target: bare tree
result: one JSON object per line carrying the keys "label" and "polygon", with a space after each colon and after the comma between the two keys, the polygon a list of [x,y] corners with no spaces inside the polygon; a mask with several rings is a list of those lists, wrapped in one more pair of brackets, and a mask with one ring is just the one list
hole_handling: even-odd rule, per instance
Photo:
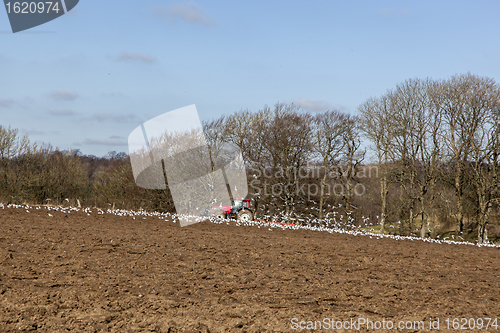
{"label": "bare tree", "polygon": [[273,111],[273,116],[266,129],[265,138],[267,153],[268,151],[271,169],[276,176],[275,185],[279,185],[281,189],[280,197],[286,207],[284,212],[286,216],[290,215],[296,202],[296,198],[298,194],[299,180],[299,171],[301,167],[305,165],[312,151],[311,138],[312,128],[310,125],[312,122],[312,116],[306,113],[300,113],[300,109],[292,105],[281,104],[277,103]]}
{"label": "bare tree", "polygon": [[212,172],[216,171],[215,170],[215,165],[214,161],[218,160],[218,155],[222,153],[224,149],[224,144],[228,142],[228,136],[226,122],[226,117],[222,116],[223,117],[209,121],[203,121],[203,131],[206,142],[207,145],[211,163]]}
{"label": "bare tree", "polygon": [[371,98],[361,105],[358,110],[363,131],[365,135],[374,145],[372,148],[376,153],[378,164],[380,179],[380,193],[381,201],[379,218],[378,222],[381,228],[381,232],[385,234],[385,226],[387,210],[387,197],[390,184],[388,180],[388,170],[391,147],[391,132],[389,128],[388,116],[390,115],[390,101],[386,94],[379,98]]}
{"label": "bare tree", "polygon": [[335,110],[334,110],[316,115],[314,122],[313,146],[315,151],[319,156],[321,160],[323,172],[321,182],[319,206],[318,218],[323,220],[323,209],[325,193],[325,188],[327,184],[327,177],[333,166],[337,165],[339,156],[345,144],[342,136],[344,129],[344,122],[345,115]]}
{"label": "bare tree", "polygon": [[499,117],[500,101],[500,90],[498,86],[492,79],[482,78],[476,78],[476,84],[468,91],[467,100],[467,108],[468,112],[476,116],[479,125],[476,130],[471,141],[471,162],[473,173],[473,180],[476,191],[478,202],[478,243],[484,243],[488,241],[487,229],[488,225],[490,212],[493,204],[500,200],[500,193],[498,193],[498,187],[500,183],[500,121]]}
{"label": "bare tree", "polygon": [[11,127],[5,128],[0,125],[0,183],[6,192],[9,192],[11,197],[16,190],[15,179],[17,175],[10,166],[13,159],[22,157],[28,154],[32,154],[38,151],[37,145],[31,144],[28,135],[20,136],[17,129],[12,129]]}
{"label": "bare tree", "polygon": [[[253,114],[248,111],[241,111],[229,117],[227,123],[228,140],[238,146],[243,151],[243,157],[255,179],[250,179],[250,188],[254,189],[259,187],[254,195],[254,204],[257,211],[259,202],[270,204],[278,211],[284,206],[283,214],[288,215],[292,213],[298,193],[297,189],[299,181],[298,169],[305,164],[312,151],[311,141],[312,121],[312,116],[302,112],[297,106],[278,103],[272,108],[266,107]],[[272,180],[272,187],[280,191],[271,191],[267,187],[267,180]],[[265,178],[263,183],[261,178]]]}
{"label": "bare tree", "polygon": [[401,188],[401,200],[406,203],[406,208],[408,212],[408,226],[411,233],[415,228],[415,220],[420,214],[421,218],[421,226],[420,233],[421,237],[425,237],[427,232],[430,213],[430,206],[427,201],[430,192],[432,202],[433,190],[437,180],[436,169],[440,161],[441,145],[438,138],[441,124],[439,113],[432,107],[430,90],[433,86],[430,80],[411,79],[400,84],[387,95],[391,102],[391,112],[388,121],[391,134],[391,151],[395,165],[399,166],[394,174]]}
{"label": "bare tree", "polygon": [[427,199],[436,182],[436,167],[439,162],[440,146],[437,136],[440,128],[440,119],[436,110],[432,107],[430,93],[431,81],[414,79],[403,82],[378,99],[370,99],[359,107],[365,134],[374,144],[381,170],[380,188],[381,192],[381,213],[379,217],[379,223],[383,232],[385,226],[387,198],[390,182],[394,181],[399,184],[401,205],[400,217],[408,219],[408,226],[411,233],[415,227],[415,219],[420,215],[422,220],[421,229],[421,236],[425,237],[427,230],[428,218],[430,214]]}
{"label": "bare tree", "polygon": [[7,128],[0,126],[0,160],[8,159],[28,153],[33,151],[36,146],[31,144],[29,139],[27,135],[20,137],[17,129]]}
{"label": "bare tree", "polygon": [[342,124],[343,130],[342,135],[341,164],[337,166],[339,171],[342,175],[340,179],[343,186],[343,197],[345,204],[345,211],[350,214],[352,206],[352,199],[355,192],[355,188],[357,181],[355,178],[359,167],[364,159],[365,151],[361,149],[361,138],[360,134],[361,130],[361,123],[359,117],[346,115]]}
{"label": "bare tree", "polygon": [[256,213],[260,207],[260,202],[267,202],[267,195],[265,191],[260,191],[258,187],[262,185],[260,176],[265,173],[269,165],[269,161],[266,143],[266,133],[268,124],[271,118],[271,110],[267,107],[254,114],[247,110],[240,111],[228,117],[226,124],[226,128],[228,141],[239,147],[243,155],[243,158],[251,174],[252,178],[250,182],[250,189],[254,190],[257,186],[257,190],[253,195],[253,202]]}
{"label": "bare tree", "polygon": [[443,122],[442,137],[446,144],[451,164],[454,166],[453,171],[453,184],[457,198],[457,228],[460,233],[463,232],[464,207],[466,198],[464,191],[468,185],[466,181],[466,169],[470,161],[472,152],[474,145],[474,138],[483,125],[489,108],[485,106],[486,100],[489,96],[481,93],[482,88],[491,84],[491,79],[479,77],[470,73],[463,75],[456,75],[447,80],[441,81],[437,89],[435,103],[442,115]]}

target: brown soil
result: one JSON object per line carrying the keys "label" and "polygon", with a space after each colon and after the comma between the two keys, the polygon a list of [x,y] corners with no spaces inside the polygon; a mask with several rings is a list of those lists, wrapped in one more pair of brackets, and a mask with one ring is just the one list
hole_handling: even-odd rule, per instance
{"label": "brown soil", "polygon": [[418,241],[402,241],[308,231],[300,231],[238,226],[205,222],[182,228],[177,224],[154,217],[124,217],[94,212],[89,216],[83,212],[50,212],[45,209],[0,208],[0,332],[38,331],[47,332],[293,332],[292,317],[304,322],[329,318],[346,320],[364,318],[374,321],[425,321],[425,328],[404,331],[428,331],[429,318],[440,318],[440,331],[446,331],[445,318],[500,318],[500,249],[469,246],[431,244]]}

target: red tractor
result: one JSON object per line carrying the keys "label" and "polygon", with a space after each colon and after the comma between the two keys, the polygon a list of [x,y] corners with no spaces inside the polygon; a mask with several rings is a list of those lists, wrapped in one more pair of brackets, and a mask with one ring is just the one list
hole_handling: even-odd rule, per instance
{"label": "red tractor", "polygon": [[249,199],[235,199],[232,206],[221,206],[213,207],[210,212],[214,215],[219,218],[224,219],[228,218],[235,219],[242,221],[253,221],[253,213],[249,207]]}

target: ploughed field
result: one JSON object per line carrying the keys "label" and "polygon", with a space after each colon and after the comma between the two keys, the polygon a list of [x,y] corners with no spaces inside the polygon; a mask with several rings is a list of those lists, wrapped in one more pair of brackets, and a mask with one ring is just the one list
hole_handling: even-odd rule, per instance
{"label": "ploughed field", "polygon": [[[0,207],[0,332],[38,331],[45,332],[291,332],[300,325],[304,328],[316,321],[356,321],[363,318],[373,321],[411,322],[424,320],[425,328],[402,331],[429,331],[429,318],[440,318],[440,330],[446,331],[446,318],[500,318],[500,249],[461,245],[440,244],[303,230],[284,230],[277,228],[242,226],[204,222],[181,228],[175,223],[156,215],[126,214],[122,216],[95,210],[72,210],[56,211],[47,207],[16,208]],[[478,331],[497,331],[492,327]],[[349,327],[346,331],[354,332],[357,327]],[[366,327],[358,327],[359,331],[366,331]]]}

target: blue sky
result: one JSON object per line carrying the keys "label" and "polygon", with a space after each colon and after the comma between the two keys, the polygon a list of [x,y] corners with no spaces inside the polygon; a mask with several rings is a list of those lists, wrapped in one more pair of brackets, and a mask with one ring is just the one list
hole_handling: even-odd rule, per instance
{"label": "blue sky", "polygon": [[109,151],[128,151],[127,138],[130,132],[141,123],[168,111],[195,103],[202,120],[244,109],[255,111],[267,105],[271,106],[278,102],[296,103],[312,113],[334,108],[354,114],[358,105],[371,96],[378,96],[408,78],[446,78],[454,74],[470,72],[500,80],[500,37],[500,1],[178,1],[82,0],[71,12],[53,21],[26,31],[12,34],[5,9],[0,9],[0,125],[19,129],[34,141],[50,143],[61,149],[79,149],[85,154],[103,156]]}

